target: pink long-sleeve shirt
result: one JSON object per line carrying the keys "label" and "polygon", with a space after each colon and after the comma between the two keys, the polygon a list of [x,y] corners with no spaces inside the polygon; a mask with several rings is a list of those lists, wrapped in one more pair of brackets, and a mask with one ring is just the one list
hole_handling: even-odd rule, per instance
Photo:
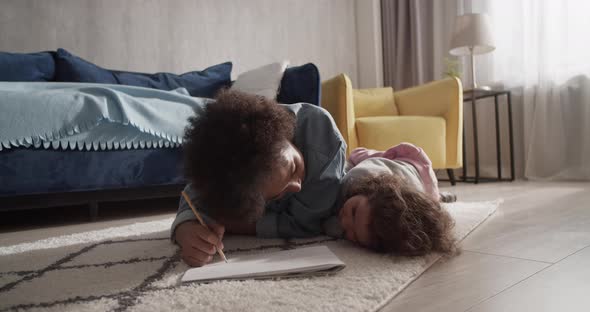
{"label": "pink long-sleeve shirt", "polygon": [[411,164],[416,170],[423,184],[424,191],[434,199],[438,201],[440,197],[438,187],[438,182],[430,160],[426,154],[421,148],[409,143],[402,143],[384,151],[379,151],[363,148],[357,148],[353,150],[349,157],[350,164],[354,167],[367,158],[380,157],[391,160],[402,161]]}

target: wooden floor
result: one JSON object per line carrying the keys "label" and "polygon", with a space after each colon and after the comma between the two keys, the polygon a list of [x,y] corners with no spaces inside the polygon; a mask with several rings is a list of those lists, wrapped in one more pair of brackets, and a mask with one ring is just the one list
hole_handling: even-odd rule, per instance
{"label": "wooden floor", "polygon": [[496,213],[462,242],[463,253],[448,261],[436,264],[389,303],[381,311],[553,311],[590,311],[590,183],[562,183],[504,182],[502,183],[472,185],[460,184],[455,187],[442,187],[456,193],[460,201],[476,201],[503,198],[504,202]]}
{"label": "wooden floor", "polygon": [[[496,213],[462,242],[463,253],[448,261],[436,264],[389,303],[381,311],[590,311],[590,183],[568,183],[505,182],[475,185],[459,183],[456,187],[445,186],[441,189],[456,192],[460,201],[482,201],[503,198],[504,202]],[[145,207],[136,204],[113,206],[103,210],[98,222],[85,223],[86,215],[82,210],[49,210],[45,212],[35,212],[14,221],[5,221],[0,233],[0,245],[10,245],[49,237],[146,221],[174,215],[177,200],[145,203]]]}

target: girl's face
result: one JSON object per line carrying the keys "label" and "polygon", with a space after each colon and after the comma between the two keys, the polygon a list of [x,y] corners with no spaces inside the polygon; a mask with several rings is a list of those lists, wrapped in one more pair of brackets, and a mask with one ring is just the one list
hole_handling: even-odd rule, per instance
{"label": "girl's face", "polygon": [[363,195],[356,195],[349,198],[344,204],[339,213],[339,219],[345,234],[346,239],[354,242],[366,247],[373,247],[375,240],[372,236],[370,229],[372,207],[369,204],[367,196]]}

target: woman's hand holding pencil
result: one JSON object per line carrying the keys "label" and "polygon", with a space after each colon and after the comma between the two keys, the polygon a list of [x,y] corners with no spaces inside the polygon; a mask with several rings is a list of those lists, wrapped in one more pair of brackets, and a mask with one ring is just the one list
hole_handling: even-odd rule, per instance
{"label": "woman's hand holding pencil", "polygon": [[[222,241],[225,230],[224,226],[214,223],[205,224],[198,213],[194,207],[191,207],[197,217],[196,221],[183,223],[178,226],[175,233],[175,238],[181,249],[181,255],[184,262],[191,266],[201,266],[209,263],[217,251],[223,260],[226,260],[222,251],[223,247]],[[185,196],[185,200],[190,204],[190,202]]]}

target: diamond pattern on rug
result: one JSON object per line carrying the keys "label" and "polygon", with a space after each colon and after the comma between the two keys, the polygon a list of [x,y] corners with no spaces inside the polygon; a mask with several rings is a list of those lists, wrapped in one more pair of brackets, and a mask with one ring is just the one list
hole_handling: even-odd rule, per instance
{"label": "diamond pattern on rug", "polygon": [[[263,240],[252,237],[227,237],[224,241],[226,256],[231,257],[254,253],[262,253],[311,245],[325,244],[347,265],[346,269],[333,276],[300,279],[231,281],[202,284],[179,284],[179,278],[188,267],[180,261],[177,247],[171,243],[160,227],[168,227],[162,223],[150,233],[143,229],[143,234],[137,235],[126,227],[113,228],[110,232],[133,233],[132,238],[119,238],[114,234],[101,241],[106,234],[101,236],[92,244],[72,245],[68,241],[56,242],[56,248],[48,249],[44,246],[21,253],[9,252],[0,258],[1,263],[9,265],[0,267],[0,312],[11,310],[34,311],[148,311],[207,310],[238,311],[314,311],[323,310],[356,311],[360,309],[376,310],[417,277],[440,257],[435,254],[417,258],[408,258],[377,254],[358,247],[347,241],[322,238],[299,240]],[[457,223],[455,231],[458,238],[463,238],[494,211],[500,202],[454,204],[450,210]],[[29,265],[13,264],[20,260]],[[142,228],[139,224],[131,226]]]}
{"label": "diamond pattern on rug", "polygon": [[[181,276],[188,267],[178,258],[178,248],[170,242],[169,238],[158,235],[145,235],[147,238],[134,238],[103,241],[95,244],[66,246],[62,248],[27,252],[6,258],[31,258],[31,253],[52,254],[43,262],[46,266],[37,270],[21,271],[5,271],[3,267],[0,276],[5,281],[0,288],[0,302],[28,302],[27,304],[7,305],[0,303],[0,311],[7,309],[18,309],[50,311],[65,305],[72,308],[69,304],[88,301],[117,299],[116,311],[123,311],[134,305],[137,297],[147,292],[167,289],[179,285]],[[287,248],[287,243],[281,239],[264,240],[263,245],[257,238],[233,236],[225,240],[226,254],[246,254]],[[58,288],[42,288],[53,283],[60,284]],[[108,290],[102,292],[96,291],[95,287]],[[63,251],[72,251],[64,256]],[[31,296],[27,293],[40,294]],[[13,296],[14,292],[21,296]],[[100,279],[93,278],[98,275]]]}
{"label": "diamond pattern on rug", "polygon": [[[112,295],[131,290],[139,285],[154,271],[162,265],[163,260],[150,262],[117,265],[110,267],[89,267],[82,269],[63,269],[50,271],[40,277],[25,281],[19,284],[10,292],[6,292],[0,293],[0,308],[7,307],[5,303],[12,302],[20,302],[39,303],[65,300],[71,298],[85,298],[93,296],[100,297],[107,295]],[[59,285],[59,287],[50,287],[53,285]]]}
{"label": "diamond pattern on rug", "polygon": [[137,262],[137,260],[142,260],[149,261],[149,259],[166,259],[172,256],[176,253],[177,249],[175,245],[171,244],[169,238],[166,237],[162,238],[157,238],[142,240],[124,240],[114,241],[100,245],[85,253],[78,256],[62,266],[66,267],[95,264],[101,264],[105,265],[130,262],[130,261]]}
{"label": "diamond pattern on rug", "polygon": [[0,287],[2,287],[10,283],[12,283],[16,281],[21,279],[24,276],[26,276],[26,274],[6,273],[0,273]]}
{"label": "diamond pattern on rug", "polygon": [[61,259],[66,254],[75,252],[88,245],[78,245],[76,246],[70,246],[58,249],[36,250],[18,254],[11,255],[10,257],[4,257],[0,256],[0,271],[5,272],[30,272],[42,269]]}
{"label": "diamond pattern on rug", "polygon": [[190,267],[183,262],[182,261],[178,261],[167,271],[162,275],[160,279],[154,281],[148,288],[152,290],[164,289],[178,286],[180,283],[180,279],[186,270],[188,270]]}

